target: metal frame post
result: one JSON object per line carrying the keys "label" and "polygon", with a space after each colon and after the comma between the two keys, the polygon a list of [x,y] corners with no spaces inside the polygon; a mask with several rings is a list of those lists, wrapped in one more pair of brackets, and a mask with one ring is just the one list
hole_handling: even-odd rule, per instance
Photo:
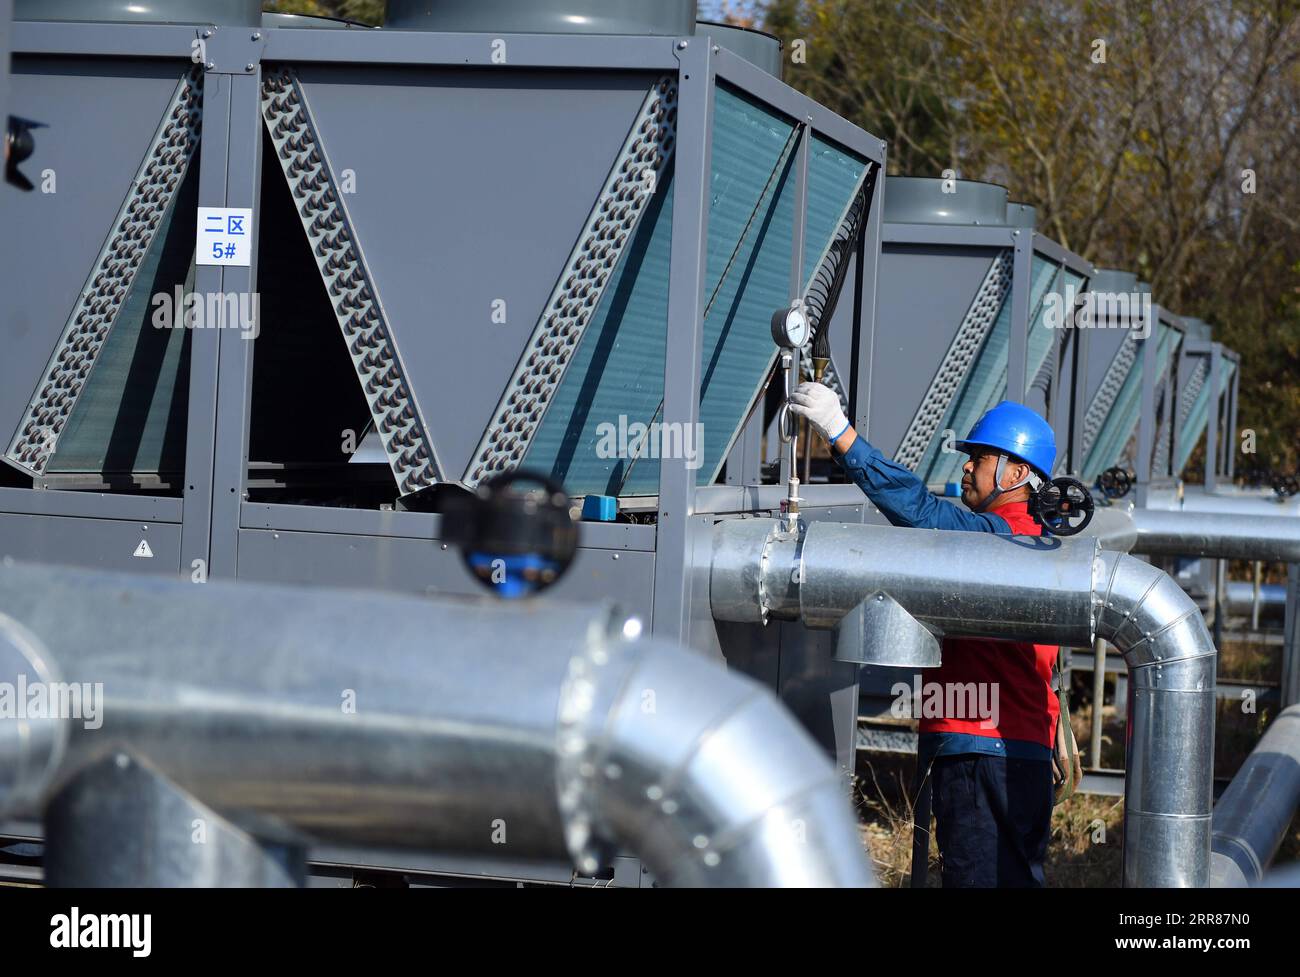
{"label": "metal frame post", "polygon": [[1224,477],[1227,473],[1227,455],[1229,450],[1230,430],[1229,423],[1230,401],[1230,385],[1218,399],[1216,406],[1219,414],[1218,421],[1218,453],[1217,476]]}
{"label": "metal frame post", "polygon": [[1300,564],[1288,564],[1287,569],[1287,588],[1284,625],[1284,640],[1282,648],[1281,707],[1285,708],[1300,701]]}
{"label": "metal frame post", "polygon": [[1174,361],[1177,367],[1177,373],[1171,405],[1171,414],[1170,477],[1176,481],[1181,480],[1182,471],[1177,468],[1177,462],[1185,435],[1180,417],[1180,405],[1184,392],[1190,379],[1191,365],[1191,335],[1185,335],[1179,351]]}
{"label": "metal frame post", "polygon": [[1082,471],[1084,421],[1087,411],[1087,367],[1091,341],[1091,327],[1081,329],[1074,327],[1074,360],[1072,374],[1072,388],[1068,447],[1067,474],[1076,476]]}
{"label": "metal frame post", "polygon": [[9,74],[11,69],[10,56],[10,33],[12,22],[12,0],[0,0],[0,121],[6,124],[9,113],[8,108]]}
{"label": "metal frame post", "polygon": [[[858,280],[855,284],[858,310],[855,322],[856,332],[853,338],[853,357],[850,367],[851,380],[850,399],[855,429],[870,440],[869,413],[871,394],[871,379],[878,306],[878,265],[882,247],[884,195],[887,181],[883,160],[874,183],[867,227],[858,249]],[[870,301],[864,301],[862,286],[869,280],[871,287]],[[886,150],[886,144],[881,142],[882,157]]]}
{"label": "metal frame post", "polygon": [[[1052,331],[1052,339],[1048,354],[1049,378],[1048,386],[1045,396],[1045,406],[1048,422],[1052,426],[1058,447],[1058,460],[1062,453],[1061,446],[1067,444],[1069,411],[1058,411],[1056,406],[1061,374],[1061,361],[1064,350],[1064,341],[1066,334],[1063,328]],[[1047,294],[1058,294],[1064,299],[1065,292],[1064,265],[1058,264],[1053,284],[1044,297],[1045,302]],[[1066,315],[1071,315],[1071,309]]]}
{"label": "metal frame post", "polygon": [[[791,303],[800,300],[804,294],[803,255],[807,206],[807,175],[812,131],[807,122],[800,122],[796,124],[797,131],[794,170],[795,186],[789,297]],[[798,475],[797,469],[791,470],[791,457],[798,442],[798,432],[806,426],[801,423],[794,425],[795,431],[794,444],[780,453],[780,472],[779,479],[782,484],[788,484],[792,475]],[[792,383],[797,385],[801,377],[801,350],[791,350]]]}
{"label": "metal frame post", "polygon": [[1237,451],[1238,433],[1238,399],[1241,370],[1240,358],[1237,358],[1229,393],[1229,405],[1227,430],[1225,434],[1225,446],[1224,457],[1226,478],[1230,481],[1235,480],[1235,459]]}
{"label": "metal frame post", "polygon": [[[1063,311],[1065,318],[1060,329],[1052,329],[1051,343],[1046,360],[1049,370],[1048,385],[1044,395],[1045,418],[1053,430],[1057,445],[1057,464],[1066,455],[1068,448],[1070,410],[1066,404],[1064,410],[1057,410],[1057,397],[1062,374],[1061,361],[1066,348],[1065,341],[1068,335],[1066,328],[1073,320],[1073,308]],[[1065,297],[1065,260],[1057,260],[1053,279],[1038,306],[1033,309],[1033,317],[1026,322],[1026,341],[1049,295],[1060,295],[1063,304]],[[1026,377],[1025,386],[1026,398],[1032,382]],[[1035,233],[1035,245],[1041,236]],[[1070,350],[1072,356],[1074,351],[1072,343]]]}
{"label": "metal frame post", "polygon": [[1137,455],[1135,462],[1136,488],[1136,504],[1141,507],[1146,506],[1151,478],[1151,467],[1155,434],[1154,406],[1155,402],[1156,358],[1158,347],[1158,332],[1155,324],[1159,321],[1159,307],[1152,305],[1152,322],[1145,324],[1148,330],[1146,337],[1141,340],[1142,376],[1138,430]]}
{"label": "metal frame post", "polygon": [[[201,583],[210,572],[217,405],[220,340],[219,330],[201,329],[192,331],[181,543],[180,574]],[[228,205],[228,173],[232,103],[230,76],[210,73],[204,77],[202,133],[198,198],[198,207],[223,207]],[[195,290],[197,297],[223,291],[223,267],[198,264],[195,270]]]}
{"label": "metal frame post", "polygon": [[[1152,472],[1152,479],[1164,480],[1171,477],[1173,462],[1173,439],[1177,417],[1177,402],[1175,390],[1174,378],[1184,336],[1180,331],[1175,330],[1174,348],[1170,350],[1169,358],[1162,381],[1162,395],[1164,410],[1164,423],[1168,426],[1170,438],[1170,449],[1166,457],[1164,469],[1158,472]],[[1160,436],[1160,429],[1157,425],[1156,436]]]}
{"label": "metal frame post", "polygon": [[1019,229],[1013,231],[1014,251],[1011,293],[1012,309],[1008,350],[1006,393],[1005,399],[1020,403],[1024,401],[1026,388],[1027,348],[1032,277],[1033,235],[1024,233]]}
{"label": "metal frame post", "polygon": [[[680,66],[672,233],[664,384],[663,421],[692,431],[698,421],[703,331],[704,287],[706,276],[713,105],[715,81],[713,60],[708,42],[683,39],[677,42]],[[663,638],[687,641],[691,610],[691,582],[685,568],[690,566],[690,518],[693,512],[696,476],[684,457],[661,458],[652,632]]]}
{"label": "metal frame post", "polygon": [[1207,492],[1212,492],[1216,490],[1218,471],[1218,445],[1220,430],[1220,420],[1219,416],[1222,404],[1219,388],[1221,365],[1221,343],[1211,343],[1209,375],[1208,379],[1209,389],[1207,411],[1206,449],[1204,467],[1204,484]]}
{"label": "metal frame post", "polygon": [[[241,508],[246,490],[251,409],[254,338],[238,329],[226,328],[219,330],[219,370],[212,498],[212,521],[209,574],[233,579],[237,574],[237,551]],[[253,234],[260,228],[260,185],[263,125],[260,105],[261,65],[244,75],[208,75],[209,81],[219,78],[230,87],[229,162],[226,174],[226,196],[230,206],[253,208]],[[250,266],[222,268],[222,291],[256,295],[257,239],[255,235]]]}

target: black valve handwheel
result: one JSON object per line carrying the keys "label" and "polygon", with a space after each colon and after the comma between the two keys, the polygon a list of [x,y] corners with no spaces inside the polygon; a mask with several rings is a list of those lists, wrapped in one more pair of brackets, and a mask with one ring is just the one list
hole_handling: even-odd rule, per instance
{"label": "black valve handwheel", "polygon": [[1031,496],[1031,513],[1050,535],[1065,537],[1079,534],[1089,525],[1094,512],[1094,500],[1083,483],[1075,479],[1063,476],[1047,482]]}
{"label": "black valve handwheel", "polygon": [[1124,468],[1117,466],[1105,470],[1099,477],[1099,485],[1103,495],[1109,499],[1117,499],[1126,496],[1132,488],[1133,480],[1132,475]]}

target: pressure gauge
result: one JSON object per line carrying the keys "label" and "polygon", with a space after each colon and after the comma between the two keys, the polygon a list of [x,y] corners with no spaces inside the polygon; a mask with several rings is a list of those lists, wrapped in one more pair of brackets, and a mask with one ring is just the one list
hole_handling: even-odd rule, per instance
{"label": "pressure gauge", "polygon": [[771,330],[772,336],[777,345],[786,349],[796,349],[805,345],[810,338],[811,327],[806,313],[800,303],[789,308],[779,309],[774,313],[771,322]]}

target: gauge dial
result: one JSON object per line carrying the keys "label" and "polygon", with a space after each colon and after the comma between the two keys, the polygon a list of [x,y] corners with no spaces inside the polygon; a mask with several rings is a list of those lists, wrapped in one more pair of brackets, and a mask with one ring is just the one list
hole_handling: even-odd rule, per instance
{"label": "gauge dial", "polygon": [[811,327],[806,312],[799,304],[790,308],[778,310],[773,316],[771,326],[773,339],[781,348],[794,349],[804,346],[810,337]]}

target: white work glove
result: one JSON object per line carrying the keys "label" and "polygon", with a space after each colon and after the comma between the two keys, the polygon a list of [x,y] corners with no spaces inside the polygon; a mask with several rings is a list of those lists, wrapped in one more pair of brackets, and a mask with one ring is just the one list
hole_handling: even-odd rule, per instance
{"label": "white work glove", "polygon": [[832,443],[848,428],[849,422],[841,408],[839,396],[831,389],[822,383],[809,381],[800,384],[789,397],[790,412],[806,418],[824,440]]}

